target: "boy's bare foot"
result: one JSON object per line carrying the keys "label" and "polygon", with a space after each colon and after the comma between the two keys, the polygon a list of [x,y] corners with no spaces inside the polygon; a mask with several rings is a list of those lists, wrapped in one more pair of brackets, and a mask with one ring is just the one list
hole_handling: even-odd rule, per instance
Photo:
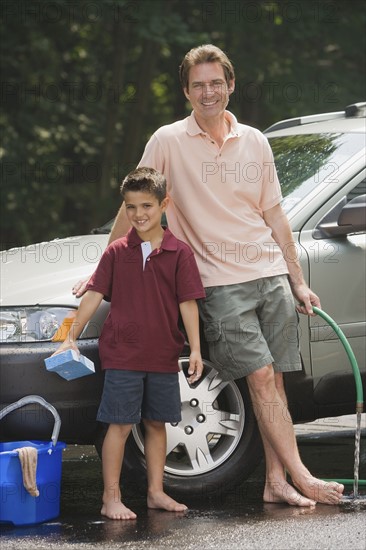
{"label": "boy's bare foot", "polygon": [[147,504],[148,508],[153,509],[163,509],[172,512],[182,512],[188,509],[186,505],[177,502],[173,499],[163,492],[157,492],[159,493],[148,494],[147,499]]}
{"label": "boy's bare foot", "polygon": [[301,481],[293,481],[297,488],[306,496],[320,503],[332,505],[339,504],[342,498],[344,489],[344,485],[334,481],[330,482],[326,482],[309,475]]}
{"label": "boy's bare foot", "polygon": [[101,510],[101,514],[111,519],[118,520],[127,520],[136,519],[136,514],[129,509],[120,501],[111,500],[104,503]]}
{"label": "boy's bare foot", "polygon": [[303,496],[294,489],[290,484],[285,481],[279,482],[266,482],[264,490],[263,498],[264,502],[269,503],[285,503],[289,504],[293,506],[304,507],[313,507],[316,505],[316,501]]}

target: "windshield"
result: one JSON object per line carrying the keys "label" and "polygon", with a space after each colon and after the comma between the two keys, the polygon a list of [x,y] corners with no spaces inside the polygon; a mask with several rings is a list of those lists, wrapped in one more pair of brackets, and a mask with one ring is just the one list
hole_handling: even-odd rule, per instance
{"label": "windshield", "polygon": [[270,138],[269,140],[274,156],[279,179],[281,183],[283,198],[282,206],[287,213],[301,200],[320,184],[324,182],[330,184],[336,180],[340,166],[358,152],[365,146],[365,136],[360,134],[323,133],[325,134],[302,134]]}

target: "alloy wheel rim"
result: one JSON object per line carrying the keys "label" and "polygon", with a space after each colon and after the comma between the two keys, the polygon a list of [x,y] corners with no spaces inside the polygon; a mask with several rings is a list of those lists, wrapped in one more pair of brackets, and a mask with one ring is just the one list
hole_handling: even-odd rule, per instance
{"label": "alloy wheel rim", "polygon": [[[243,433],[245,424],[245,410],[243,398],[237,385],[233,382],[223,381],[218,373],[210,362],[204,360],[204,371],[200,380],[193,385],[189,385],[185,374],[188,370],[189,358],[180,358],[179,363],[180,369],[179,378],[182,406],[182,419],[180,423],[166,425],[167,433],[167,455],[165,471],[172,475],[188,477],[200,475],[216,469],[232,455],[239,443]],[[143,437],[141,425],[135,425],[133,429],[133,436],[140,451],[144,452]]]}

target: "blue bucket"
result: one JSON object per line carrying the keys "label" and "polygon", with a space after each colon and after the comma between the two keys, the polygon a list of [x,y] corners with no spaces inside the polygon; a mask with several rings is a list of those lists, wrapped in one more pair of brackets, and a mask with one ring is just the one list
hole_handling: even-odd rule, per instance
{"label": "blue bucket", "polygon": [[[0,443],[0,522],[11,523],[15,525],[28,525],[42,522],[58,517],[60,510],[61,476],[62,470],[62,451],[66,447],[65,443],[57,442],[61,421],[56,409],[39,396],[29,396],[23,398],[0,411],[0,420],[9,412],[28,404],[37,403],[47,408],[53,415],[55,419],[55,424],[50,442],[36,441],[21,441]],[[37,497],[30,495],[23,485],[22,469],[18,454],[15,450],[22,447],[31,447],[36,448],[38,457],[37,461],[36,482],[39,493]]]}

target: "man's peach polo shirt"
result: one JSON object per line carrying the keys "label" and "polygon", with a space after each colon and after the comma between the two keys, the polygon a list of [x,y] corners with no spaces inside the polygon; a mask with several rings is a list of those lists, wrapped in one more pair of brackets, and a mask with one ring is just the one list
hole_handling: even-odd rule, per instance
{"label": "man's peach polo shirt", "polygon": [[226,116],[232,128],[221,148],[198,126],[193,113],[185,119],[159,128],[149,140],[139,165],[155,168],[164,174],[167,180],[170,202],[167,212],[168,225],[175,236],[189,244],[194,251],[204,287],[228,285],[286,273],[287,267],[280,250],[272,237],[271,230],[264,222],[262,213],[281,202],[282,196],[271,150],[267,140],[260,131],[239,123],[231,113],[226,110]]}

